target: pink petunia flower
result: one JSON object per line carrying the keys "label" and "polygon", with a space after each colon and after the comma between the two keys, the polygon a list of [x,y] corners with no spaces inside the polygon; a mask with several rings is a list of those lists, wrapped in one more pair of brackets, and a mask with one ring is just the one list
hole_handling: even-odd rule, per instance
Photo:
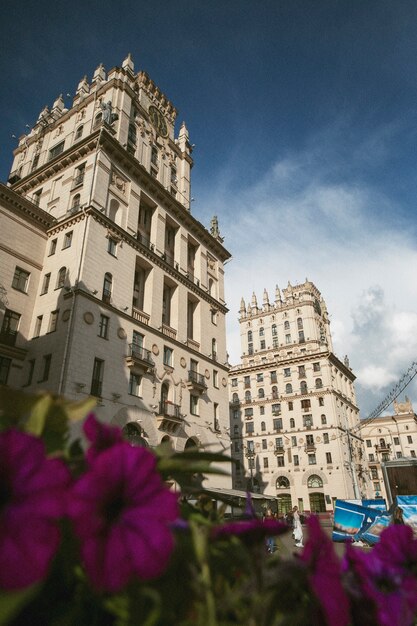
{"label": "pink petunia flower", "polygon": [[23,588],[43,579],[47,574],[51,562],[59,546],[61,536],[58,521],[65,513],[66,505],[66,490],[70,483],[70,475],[67,468],[60,459],[47,459],[43,441],[30,435],[13,429],[0,434],[0,552],[1,556],[0,577],[0,587],[7,590],[15,590]]}
{"label": "pink petunia flower", "polygon": [[117,443],[121,443],[124,439],[121,429],[117,426],[111,426],[100,422],[93,413],[90,413],[84,422],[83,429],[86,436],[91,445],[86,453],[86,457],[89,463],[100,454]]}
{"label": "pink petunia flower", "polygon": [[[347,545],[344,567],[351,575],[351,593],[356,602],[358,614],[367,605],[371,608],[376,617],[376,623],[381,626],[410,626],[415,623],[415,618],[417,610],[417,588],[416,575],[412,568],[416,563],[416,554],[412,534],[402,526],[392,526],[381,534],[380,542],[374,547],[372,553],[365,553]],[[410,549],[407,555],[407,543]]]}
{"label": "pink petunia flower", "polygon": [[173,536],[169,526],[178,516],[177,496],[166,487],[156,469],[156,456],[148,450],[123,442],[113,446],[92,460],[89,470],[78,480],[73,489],[69,507],[69,514],[73,521],[75,532],[81,543],[81,553],[86,571],[95,589],[114,592],[119,590],[135,576],[143,580],[154,578],[163,573],[173,550]]}
{"label": "pink petunia flower", "polygon": [[321,604],[328,626],[345,626],[350,623],[349,601],[341,583],[341,564],[336,554],[331,540],[321,528],[319,520],[316,516],[311,516],[307,522],[309,533],[308,540],[303,551],[299,557],[307,568],[309,581],[315,595]]}

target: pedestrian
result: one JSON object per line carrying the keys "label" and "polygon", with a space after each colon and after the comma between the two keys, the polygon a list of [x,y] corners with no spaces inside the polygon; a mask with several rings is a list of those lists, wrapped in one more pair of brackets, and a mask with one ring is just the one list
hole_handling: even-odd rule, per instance
{"label": "pedestrian", "polygon": [[303,531],[301,523],[300,517],[297,506],[294,506],[292,511],[293,519],[293,535],[295,542],[295,547],[303,547]]}
{"label": "pedestrian", "polygon": [[403,512],[402,508],[398,507],[396,507],[393,514],[393,518],[392,523],[395,524],[405,524],[403,517]]}
{"label": "pedestrian", "polygon": [[[267,537],[266,540],[267,551],[270,553],[273,553],[275,549],[275,545],[274,538],[272,537]],[[274,519],[274,515],[271,508],[268,508],[264,516],[264,520],[269,519]]]}

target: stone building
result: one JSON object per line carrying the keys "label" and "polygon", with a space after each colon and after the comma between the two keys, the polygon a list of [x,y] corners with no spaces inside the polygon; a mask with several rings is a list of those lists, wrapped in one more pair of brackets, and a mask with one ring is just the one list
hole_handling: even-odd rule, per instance
{"label": "stone building", "polygon": [[[183,122],[176,137],[174,126],[178,111],[144,71],[136,73],[130,54],[121,65],[107,72],[100,64],[90,82],[84,76],[68,109],[61,95],[42,111],[30,132],[20,138],[7,186],[1,185],[2,227],[0,237],[3,252],[1,265],[0,356],[1,382],[33,392],[43,388],[75,400],[87,395],[97,396],[97,414],[104,422],[120,424],[133,438],[153,446],[168,439],[176,450],[198,445],[213,450],[230,449],[225,430],[228,424],[227,359],[225,329],[224,262],[231,256],[223,245],[216,216],[207,230],[190,212],[190,176],[193,160],[187,127]],[[215,483],[230,487],[230,478],[217,479]]]}
{"label": "stone building", "polygon": [[363,421],[356,433],[361,436],[364,441],[367,466],[370,485],[369,494],[371,498],[383,498],[389,503],[389,499],[382,469],[384,463],[398,459],[416,459],[417,447],[417,417],[413,410],[411,401],[406,397],[404,402],[394,401],[394,414]]}
{"label": "stone building", "polygon": [[333,352],[329,318],[324,300],[314,284],[307,280],[303,284],[289,285],[282,292],[276,287],[274,302],[270,302],[266,290],[261,305],[254,294],[247,306],[242,298],[239,314],[242,356],[240,364],[230,369],[229,376],[230,423],[233,456],[236,462],[233,472],[234,488],[254,490],[277,498],[278,513],[284,513],[296,504],[302,510],[323,512],[331,509],[335,498],[360,498],[367,491],[361,437],[349,433],[358,423],[358,408],[356,404],[354,385],[355,377],[346,358],[341,362]]}

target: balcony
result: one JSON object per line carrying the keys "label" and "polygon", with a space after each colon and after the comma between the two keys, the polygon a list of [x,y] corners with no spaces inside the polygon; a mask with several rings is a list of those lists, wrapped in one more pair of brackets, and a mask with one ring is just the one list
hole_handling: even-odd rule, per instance
{"label": "balcony", "polygon": [[159,430],[162,430],[173,433],[175,433],[183,423],[183,419],[180,413],[180,406],[172,403],[166,400],[159,403],[159,409],[156,418]]}
{"label": "balcony", "polygon": [[142,323],[142,324],[149,325],[149,323],[150,315],[144,312],[137,308],[133,307],[132,308],[132,317],[136,320]]}
{"label": "balcony", "polygon": [[198,393],[203,393],[207,388],[206,380],[204,375],[197,372],[193,370],[188,370],[188,376],[187,387],[194,390],[200,392]]}
{"label": "balcony", "polygon": [[274,450],[274,454],[278,456],[279,455],[284,455],[285,451],[284,447],[282,446],[275,446]]}
{"label": "balcony", "polygon": [[307,444],[305,447],[305,452],[308,453],[314,453],[316,452],[316,448],[315,444]]}
{"label": "balcony", "polygon": [[143,347],[133,343],[129,345],[129,353],[126,359],[126,365],[135,373],[139,373],[141,374],[149,372],[154,366],[154,362],[151,357],[151,352]]}
{"label": "balcony", "polygon": [[389,443],[384,442],[377,445],[375,445],[376,452],[379,453],[385,453],[390,452],[390,450],[391,444]]}
{"label": "balcony", "polygon": [[162,333],[167,336],[171,339],[176,339],[177,331],[169,326],[163,323],[161,329]]}

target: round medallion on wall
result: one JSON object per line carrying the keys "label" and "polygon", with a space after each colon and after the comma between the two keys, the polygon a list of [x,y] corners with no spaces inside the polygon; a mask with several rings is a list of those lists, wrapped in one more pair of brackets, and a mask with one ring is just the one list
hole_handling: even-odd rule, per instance
{"label": "round medallion on wall", "polygon": [[119,327],[117,331],[117,334],[119,338],[123,340],[126,339],[127,335],[127,334],[124,328],[120,327]]}
{"label": "round medallion on wall", "polygon": [[62,315],[62,319],[63,321],[67,321],[70,317],[70,309],[67,309],[63,311]]}
{"label": "round medallion on wall", "polygon": [[206,369],[205,372],[205,377],[206,379],[210,379],[210,373],[208,369]]}
{"label": "round medallion on wall", "polygon": [[321,437],[319,436],[316,437],[316,442],[320,442],[321,441]]}
{"label": "round medallion on wall", "polygon": [[187,363],[185,358],[183,357],[181,357],[180,362],[181,366],[184,368],[186,367]]}
{"label": "round medallion on wall", "polygon": [[157,345],[155,344],[153,344],[152,349],[152,353],[156,356],[160,355],[159,354],[159,349]]}
{"label": "round medallion on wall", "polygon": [[94,316],[91,312],[87,311],[86,313],[85,311],[83,318],[85,322],[86,323],[90,325],[93,324],[94,320]]}
{"label": "round medallion on wall", "polygon": [[303,438],[299,438],[299,443],[302,444],[304,443],[304,439]]}
{"label": "round medallion on wall", "polygon": [[222,386],[225,387],[227,386],[227,381],[225,377],[223,377],[222,380]]}

